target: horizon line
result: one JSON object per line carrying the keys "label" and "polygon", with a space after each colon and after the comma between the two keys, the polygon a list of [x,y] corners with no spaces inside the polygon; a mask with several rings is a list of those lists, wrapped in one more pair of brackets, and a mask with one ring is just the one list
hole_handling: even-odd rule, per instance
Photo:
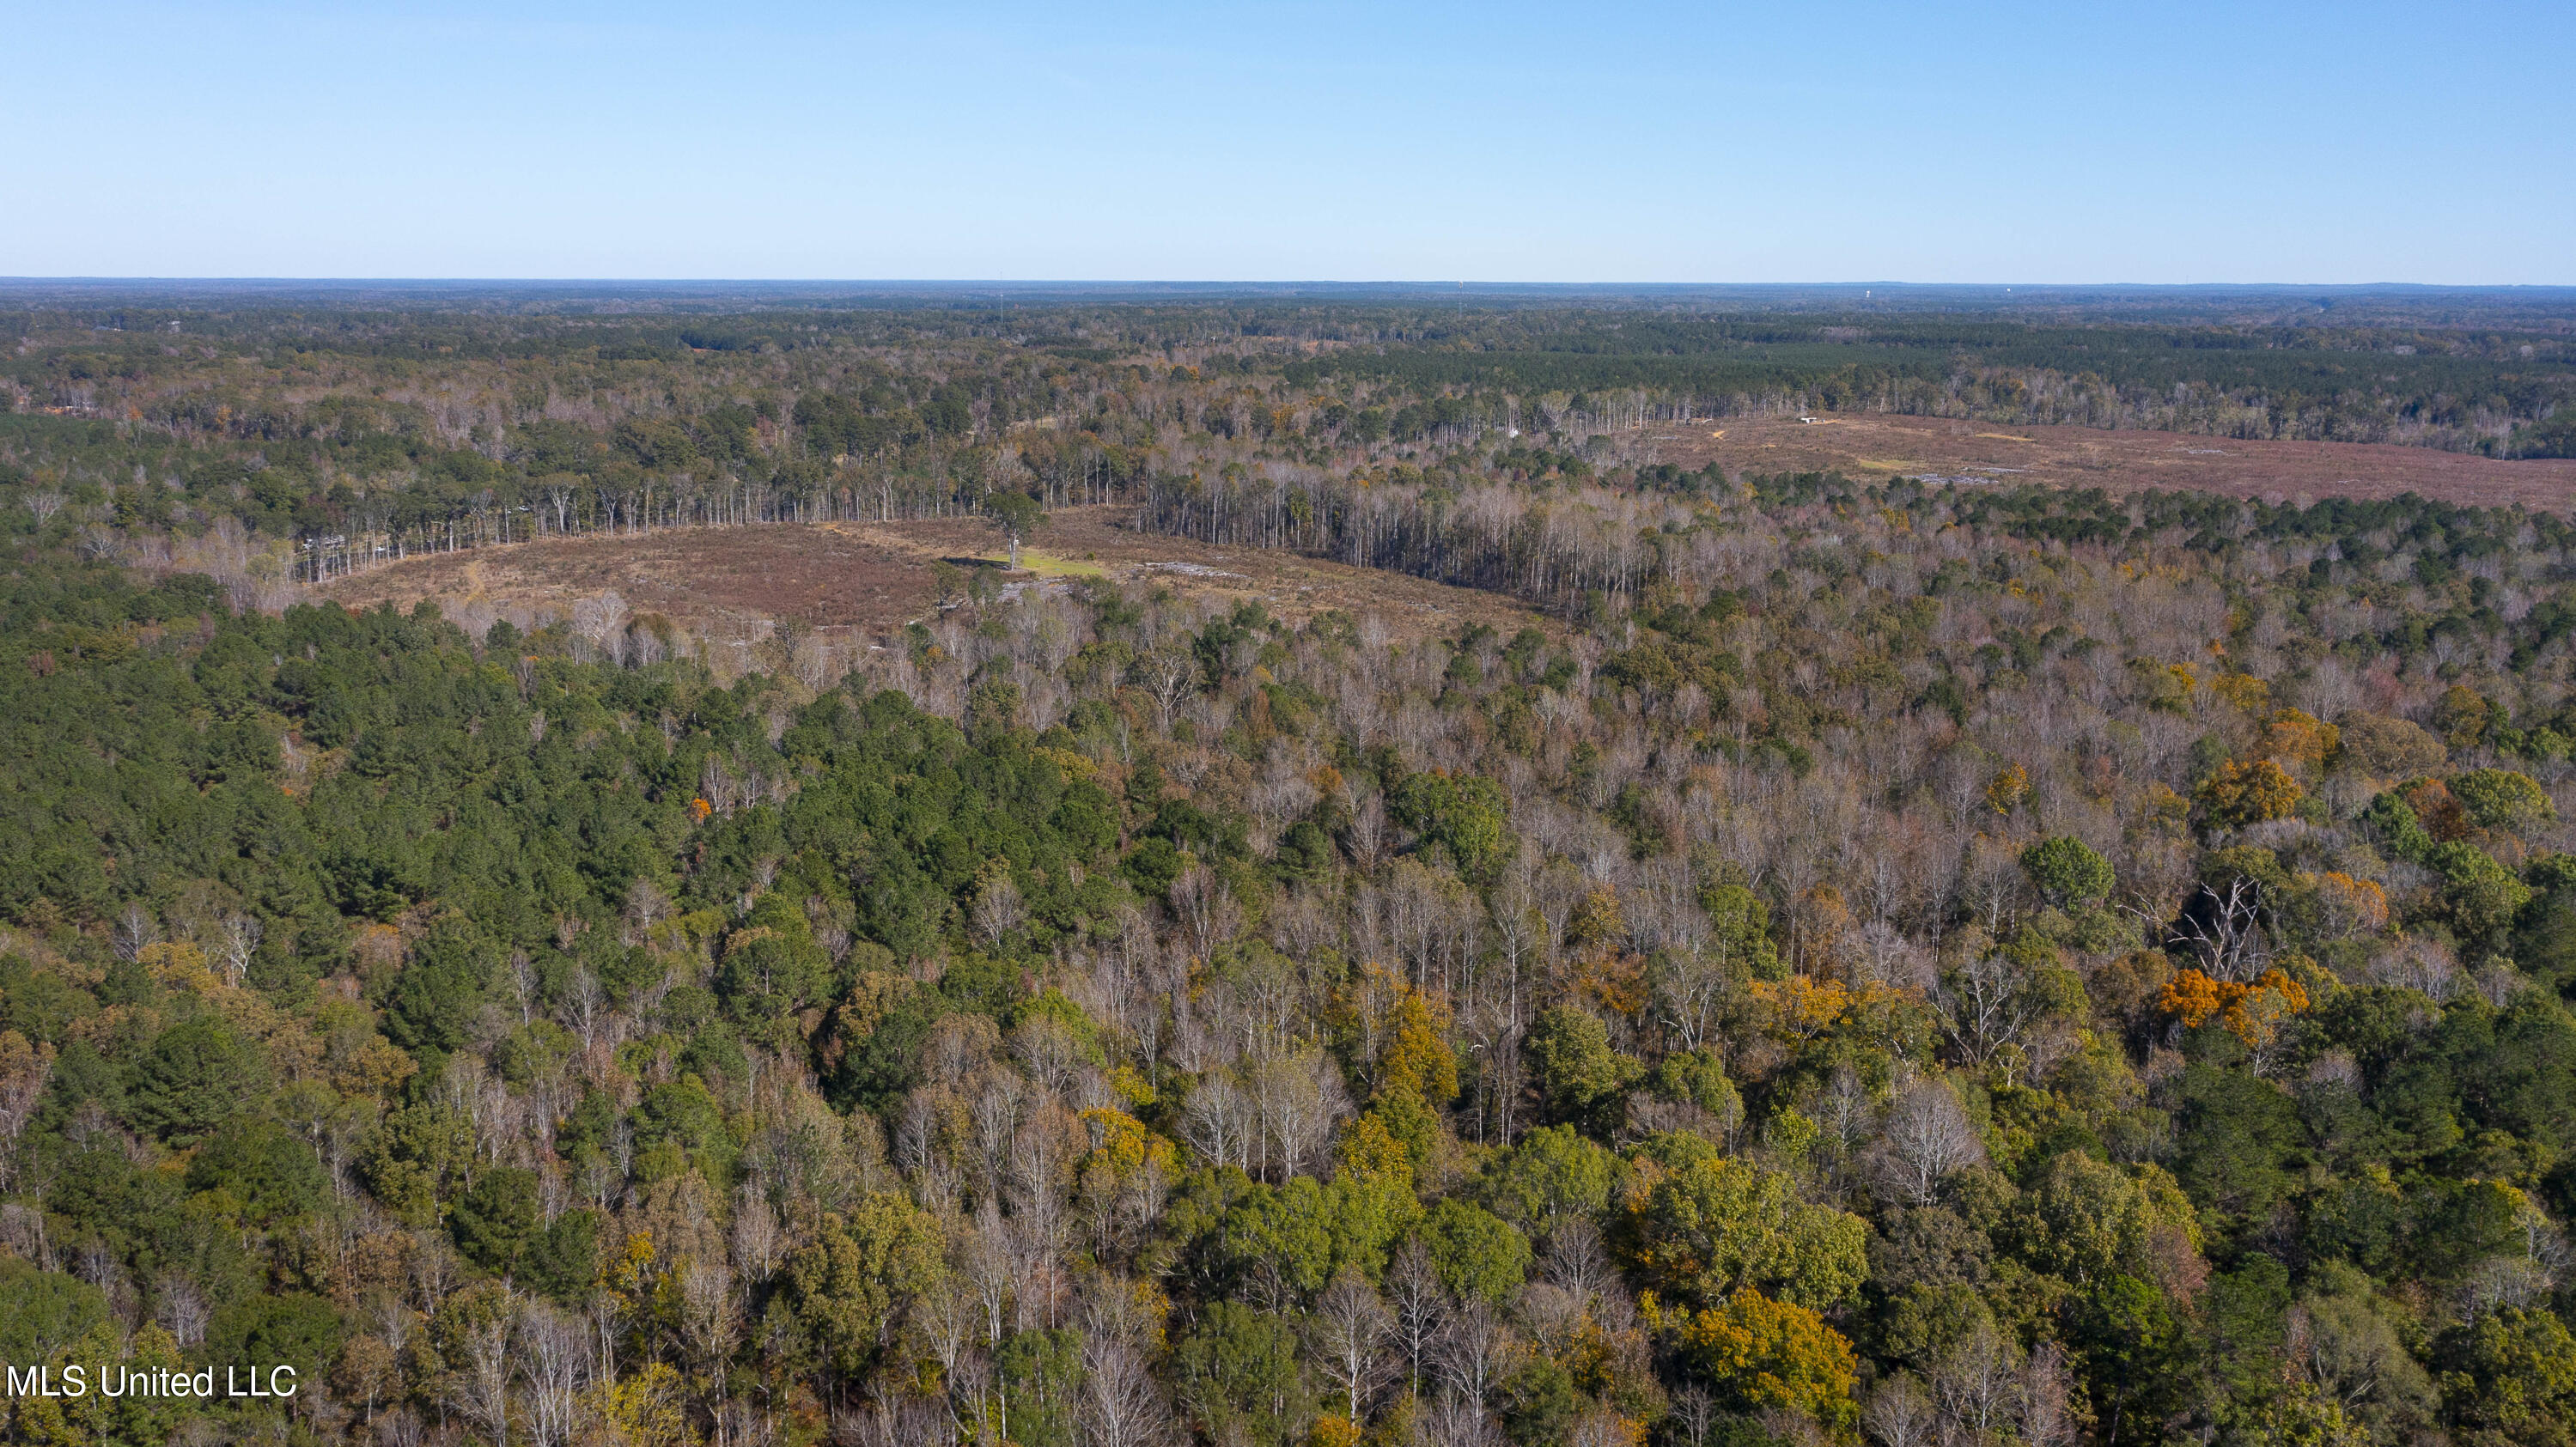
{"label": "horizon line", "polygon": [[598,276],[454,276],[40,275],[0,275],[0,288],[212,285],[225,286],[512,286],[535,287],[606,286],[842,287],[920,290],[1165,288],[1206,290],[1307,288],[1436,291],[1503,290],[1785,290],[2116,291],[2277,291],[2300,292],[2424,291],[2576,291],[2576,282],[2463,283],[2385,280],[2362,282],[2243,281],[2136,282],[2132,281],[1914,281],[1885,279],[1781,281],[1566,281],[1423,279],[1240,278],[1217,280],[1130,278],[963,277],[958,278]]}

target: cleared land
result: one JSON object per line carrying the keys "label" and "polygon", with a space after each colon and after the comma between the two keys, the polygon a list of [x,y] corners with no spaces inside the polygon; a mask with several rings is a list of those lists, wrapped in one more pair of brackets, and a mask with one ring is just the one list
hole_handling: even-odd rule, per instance
{"label": "cleared land", "polygon": [[[706,637],[760,634],[773,620],[844,631],[882,642],[936,607],[933,563],[1002,565],[1006,553],[997,534],[975,518],[934,521],[674,530],[639,536],[590,536],[418,557],[326,583],[318,594],[352,607],[434,600],[451,612],[475,606],[536,616],[565,615],[583,598],[615,591],[634,615],[659,614]],[[1252,597],[1294,624],[1331,608],[1379,618],[1393,638],[1454,634],[1471,621],[1484,621],[1509,634],[1538,616],[1498,595],[1276,551],[1215,547],[1130,529],[1127,509],[1090,506],[1052,513],[1008,586],[1072,587],[1086,577],[1226,601]]]}
{"label": "cleared land", "polygon": [[[671,530],[640,536],[590,536],[418,557],[325,584],[319,595],[356,607],[434,600],[454,612],[566,617],[578,601],[613,590],[635,616],[657,614],[706,639],[757,640],[783,621],[853,639],[883,643],[937,608],[934,563],[1003,565],[1001,538],[978,518],[929,521]],[[2410,492],[2457,502],[2576,512],[2576,460],[2510,462],[2392,445],[2239,441],[2171,433],[2056,427],[2021,428],[1886,414],[1821,414],[1812,424],[1792,416],[1651,427],[1623,439],[1632,457],[1696,468],[1713,461],[1734,472],[1842,471],[1862,479],[1909,475],[1971,485],[2025,482],[2115,490],[2188,489],[2303,503],[2330,496],[2387,497]],[[1454,634],[1471,620],[1512,632],[1538,616],[1499,595],[1269,550],[1216,547],[1132,529],[1126,508],[1088,507],[1054,512],[1006,587],[1072,588],[1088,577],[1229,602],[1250,597],[1294,623],[1331,608],[1376,617],[1393,638]]]}
{"label": "cleared land", "polygon": [[1839,470],[1854,477],[1935,476],[1962,483],[2038,483],[2112,490],[2187,489],[2302,503],[2333,496],[2384,498],[2410,492],[2451,502],[2569,512],[2576,509],[2576,460],[2507,461],[2398,445],[2245,441],[2152,431],[2112,431],[2068,426],[2019,427],[1889,414],[1821,413],[1813,424],[1790,416],[1651,426],[1629,440],[1639,457],[1696,468],[1714,460],[1730,471],[1779,472]]}

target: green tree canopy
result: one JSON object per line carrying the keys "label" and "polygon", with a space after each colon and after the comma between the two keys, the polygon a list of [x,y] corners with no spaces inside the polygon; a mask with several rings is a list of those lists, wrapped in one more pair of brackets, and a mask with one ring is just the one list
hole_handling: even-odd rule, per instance
{"label": "green tree canopy", "polygon": [[892,1339],[896,1311],[903,1301],[932,1285],[942,1272],[943,1233],[937,1221],[901,1195],[877,1191],[864,1197],[848,1215],[826,1214],[813,1241],[790,1255],[785,1269],[787,1307],[834,1371],[852,1376],[862,1373]]}
{"label": "green tree canopy", "polygon": [[1667,1173],[1655,1167],[1653,1181],[1629,1209],[1617,1238],[1629,1261],[1671,1299],[1684,1303],[1715,1304],[1748,1285],[1796,1304],[1821,1309],[1847,1300],[1866,1277],[1867,1224],[1855,1215],[1802,1202],[1790,1175],[1720,1156],[1701,1156]]}
{"label": "green tree canopy", "polygon": [[2469,771],[2448,780],[2449,793],[2481,828],[2518,831],[2556,819],[2555,806],[2541,786],[2527,775],[2509,770],[2489,768]]}
{"label": "green tree canopy", "polygon": [[1623,1097],[1643,1073],[1642,1063],[1611,1048],[1606,1024],[1596,1016],[1571,1004],[1543,1010],[1533,1024],[1525,1047],[1531,1073],[1546,1110],[1553,1119],[1599,1132],[1614,1125],[1624,1107]]}
{"label": "green tree canopy", "polygon": [[2037,842],[2022,850],[2020,865],[2049,904],[2062,908],[2097,903],[2108,897],[2116,881],[2110,863],[2082,841],[2068,836],[2059,836]]}
{"label": "green tree canopy", "polygon": [[131,1094],[136,1121],[178,1146],[191,1145],[212,1135],[266,1088],[270,1074],[260,1052],[212,1018],[201,1017],[174,1025],[160,1034],[137,1064]]}

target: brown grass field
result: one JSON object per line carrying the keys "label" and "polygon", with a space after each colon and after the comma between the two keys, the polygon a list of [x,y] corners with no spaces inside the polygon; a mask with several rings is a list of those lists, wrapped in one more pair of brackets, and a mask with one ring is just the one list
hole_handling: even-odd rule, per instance
{"label": "brown grass field", "polygon": [[2396,445],[2304,442],[2251,442],[2153,431],[2109,431],[2071,426],[2018,427],[1889,414],[1824,413],[1812,424],[1792,416],[1654,425],[1625,440],[1633,456],[1695,469],[1713,460],[1732,472],[1839,471],[1872,481],[1898,475],[1943,477],[1957,481],[2025,482],[2126,491],[2185,489],[2303,503],[2333,496],[2383,498],[2411,492],[2452,502],[2567,512],[2576,509],[2576,460],[2505,461]]}
{"label": "brown grass field", "polygon": [[[933,562],[1002,564],[1007,553],[998,534],[976,519],[914,522],[781,525],[552,540],[414,558],[325,583],[317,594],[353,608],[434,600],[452,613],[475,606],[536,617],[567,615],[578,600],[614,590],[634,615],[657,614],[704,636],[758,636],[776,619],[882,641],[935,608]],[[1293,624],[1332,608],[1377,617],[1392,638],[1454,635],[1470,621],[1485,621],[1507,634],[1539,620],[1536,614],[1499,595],[1274,551],[1219,547],[1131,530],[1125,508],[1089,507],[1057,510],[1024,553],[1022,572],[1009,576],[1016,587],[1058,587],[1087,576],[1227,603],[1250,597]]]}

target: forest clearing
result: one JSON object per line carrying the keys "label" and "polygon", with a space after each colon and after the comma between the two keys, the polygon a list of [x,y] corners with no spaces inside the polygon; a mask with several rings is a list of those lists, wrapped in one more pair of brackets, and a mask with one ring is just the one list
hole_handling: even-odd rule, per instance
{"label": "forest clearing", "polygon": [[[390,603],[406,611],[426,599],[457,618],[511,618],[523,628],[570,616],[576,603],[614,591],[634,616],[659,615],[683,631],[713,640],[765,637],[780,622],[859,644],[892,645],[907,625],[960,598],[973,570],[989,566],[1001,588],[1062,587],[1089,577],[1227,607],[1251,599],[1294,626],[1330,609],[1376,619],[1390,639],[1443,636],[1478,622],[1508,633],[1541,621],[1534,611],[1498,594],[1268,549],[1212,547],[1181,537],[1135,531],[1131,507],[1096,505],[1052,512],[1020,572],[1006,571],[997,533],[977,519],[667,529],[638,535],[587,535],[416,556],[327,581],[311,593],[356,609]],[[935,565],[944,562],[961,573],[947,600]]]}
{"label": "forest clearing", "polygon": [[2576,459],[2508,460],[2385,443],[2235,439],[2159,431],[2025,424],[2015,436],[1960,419],[1887,414],[1818,416],[1832,427],[1805,424],[1793,416],[1737,417],[1716,434],[1705,428],[1661,422],[1634,429],[1620,440],[1641,459],[1694,469],[1714,463],[1731,472],[1845,472],[1860,480],[1907,476],[2100,488],[2119,493],[2168,488],[2305,504],[2330,497],[2385,500],[2408,492],[2447,502],[2490,507],[2517,506],[2565,513],[2576,508]]}

